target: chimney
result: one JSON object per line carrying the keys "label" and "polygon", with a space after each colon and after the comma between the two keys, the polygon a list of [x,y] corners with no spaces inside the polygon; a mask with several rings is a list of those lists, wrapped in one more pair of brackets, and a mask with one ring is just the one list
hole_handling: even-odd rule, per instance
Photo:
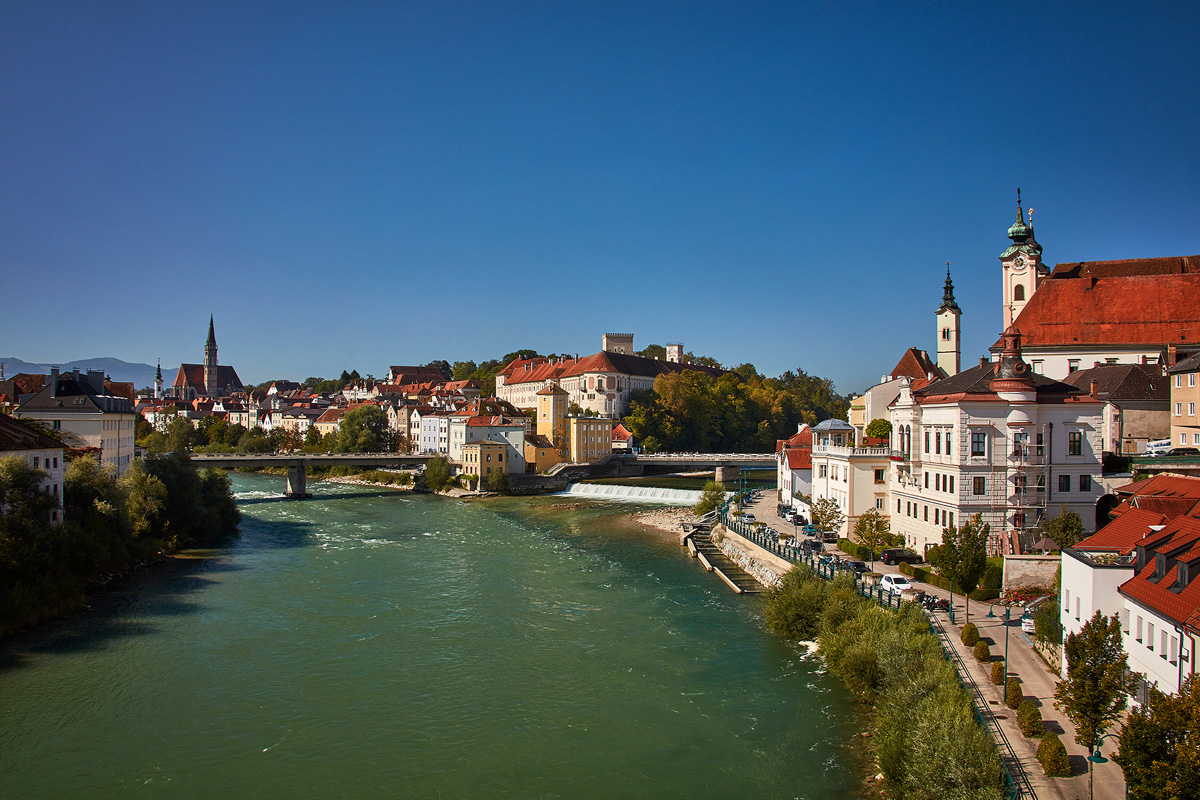
{"label": "chimney", "polygon": [[1177,363],[1178,357],[1177,348],[1175,344],[1169,344],[1167,350],[1167,367],[1173,367]]}
{"label": "chimney", "polygon": [[1148,357],[1144,355],[1143,354],[1140,358],[1140,364],[1143,365],[1147,365],[1148,363]]}
{"label": "chimney", "polygon": [[1090,390],[1089,392],[1092,397],[1098,397],[1098,382],[1093,378],[1090,382]]}
{"label": "chimney", "polygon": [[1098,368],[1101,364],[1102,363],[1098,361],[1094,361],[1093,367],[1096,368]]}
{"label": "chimney", "polygon": [[52,390],[51,397],[57,397],[57,393],[59,377],[59,368],[56,366],[51,368],[50,377],[50,381]]}
{"label": "chimney", "polygon": [[985,356],[981,356],[979,362],[979,366],[981,367],[985,367],[988,362],[987,357]]}

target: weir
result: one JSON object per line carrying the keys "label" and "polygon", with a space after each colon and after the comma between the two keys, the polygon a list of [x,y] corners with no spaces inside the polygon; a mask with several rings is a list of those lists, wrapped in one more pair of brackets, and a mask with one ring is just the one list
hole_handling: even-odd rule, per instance
{"label": "weir", "polygon": [[636,502],[647,502],[686,506],[695,505],[699,500],[702,493],[697,490],[688,490],[660,487],[605,484],[572,483],[559,495],[609,500],[620,500]]}

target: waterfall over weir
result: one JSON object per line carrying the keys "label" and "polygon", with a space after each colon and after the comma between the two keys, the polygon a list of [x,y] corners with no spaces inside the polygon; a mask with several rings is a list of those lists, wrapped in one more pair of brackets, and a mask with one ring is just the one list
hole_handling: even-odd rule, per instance
{"label": "waterfall over weir", "polygon": [[560,495],[596,499],[656,503],[685,506],[695,505],[700,499],[701,491],[659,487],[604,484],[571,483]]}

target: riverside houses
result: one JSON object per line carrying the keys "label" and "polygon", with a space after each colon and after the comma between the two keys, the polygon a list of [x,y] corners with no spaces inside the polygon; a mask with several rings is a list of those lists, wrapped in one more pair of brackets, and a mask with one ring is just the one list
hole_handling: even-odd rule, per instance
{"label": "riverside houses", "polygon": [[908,547],[922,553],[942,542],[942,530],[978,513],[991,529],[990,550],[993,554],[1027,552],[1038,522],[1048,514],[1056,516],[1061,506],[1080,514],[1085,530],[1095,530],[1097,502],[1100,496],[1103,401],[1078,388],[1034,373],[1022,357],[1020,332],[1012,326],[1003,335],[1005,346],[999,362],[987,362],[944,379],[929,382],[905,380],[892,408],[893,430],[891,488],[892,532],[903,536]]}
{"label": "riverside houses", "polygon": [[105,388],[103,372],[90,370],[85,375],[77,371],[60,375],[58,369],[54,368],[45,387],[21,405],[15,413],[15,417],[39,420],[54,430],[64,432],[68,447],[93,449],[99,452],[101,464],[113,468],[119,476],[127,470],[134,456],[137,413],[131,399],[108,394]]}
{"label": "riverside houses", "polygon": [[813,442],[811,455],[812,473],[812,501],[827,498],[834,500],[846,518],[838,532],[842,536],[847,536],[862,515],[872,509],[887,517],[887,493],[888,449],[884,447],[856,447],[856,430],[846,420],[830,419],[819,423],[812,428]]}
{"label": "riverside houses", "polygon": [[14,457],[23,459],[28,466],[46,473],[41,482],[42,489],[51,493],[56,502],[56,507],[50,511],[50,522],[61,522],[63,518],[63,491],[64,449],[62,443],[44,434],[34,430],[8,417],[0,415],[0,458]]}

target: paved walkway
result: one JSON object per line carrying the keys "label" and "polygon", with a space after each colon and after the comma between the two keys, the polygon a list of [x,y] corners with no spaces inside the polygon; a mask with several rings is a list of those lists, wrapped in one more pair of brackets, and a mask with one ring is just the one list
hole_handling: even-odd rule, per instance
{"label": "paved walkway", "polygon": [[[1016,712],[1003,704],[1004,686],[994,686],[990,680],[990,664],[981,664],[974,659],[971,649],[961,644],[961,631],[966,622],[964,598],[956,594],[953,599],[955,623],[951,625],[947,614],[939,612],[938,616],[957,650],[993,711],[1041,800],[1088,798],[1087,752],[1074,741],[1075,730],[1067,718],[1054,708],[1054,691],[1059,679],[1044,662],[1020,627],[1019,609],[1014,609],[1008,629],[1009,676],[1020,679],[1025,695],[1040,705],[1047,730],[1058,732],[1070,756],[1075,776],[1071,778],[1047,778],[1035,755],[1040,740],[1025,737],[1017,727]],[[1094,797],[1100,800],[1122,800],[1125,796],[1125,785],[1122,771],[1111,759],[1117,743],[1111,738],[1105,742],[1102,752],[1109,762],[1094,766]],[[1003,658],[1005,650],[1005,621],[1003,616],[988,619],[989,603],[971,602],[970,621],[975,623],[982,637],[988,640],[994,658]],[[794,527],[776,514],[776,493],[767,489],[748,508],[757,520],[781,532],[790,532]],[[945,598],[951,597],[946,590],[922,583],[920,589]],[[898,574],[899,569],[875,561],[874,572]],[[844,555],[832,544],[825,549]]]}

